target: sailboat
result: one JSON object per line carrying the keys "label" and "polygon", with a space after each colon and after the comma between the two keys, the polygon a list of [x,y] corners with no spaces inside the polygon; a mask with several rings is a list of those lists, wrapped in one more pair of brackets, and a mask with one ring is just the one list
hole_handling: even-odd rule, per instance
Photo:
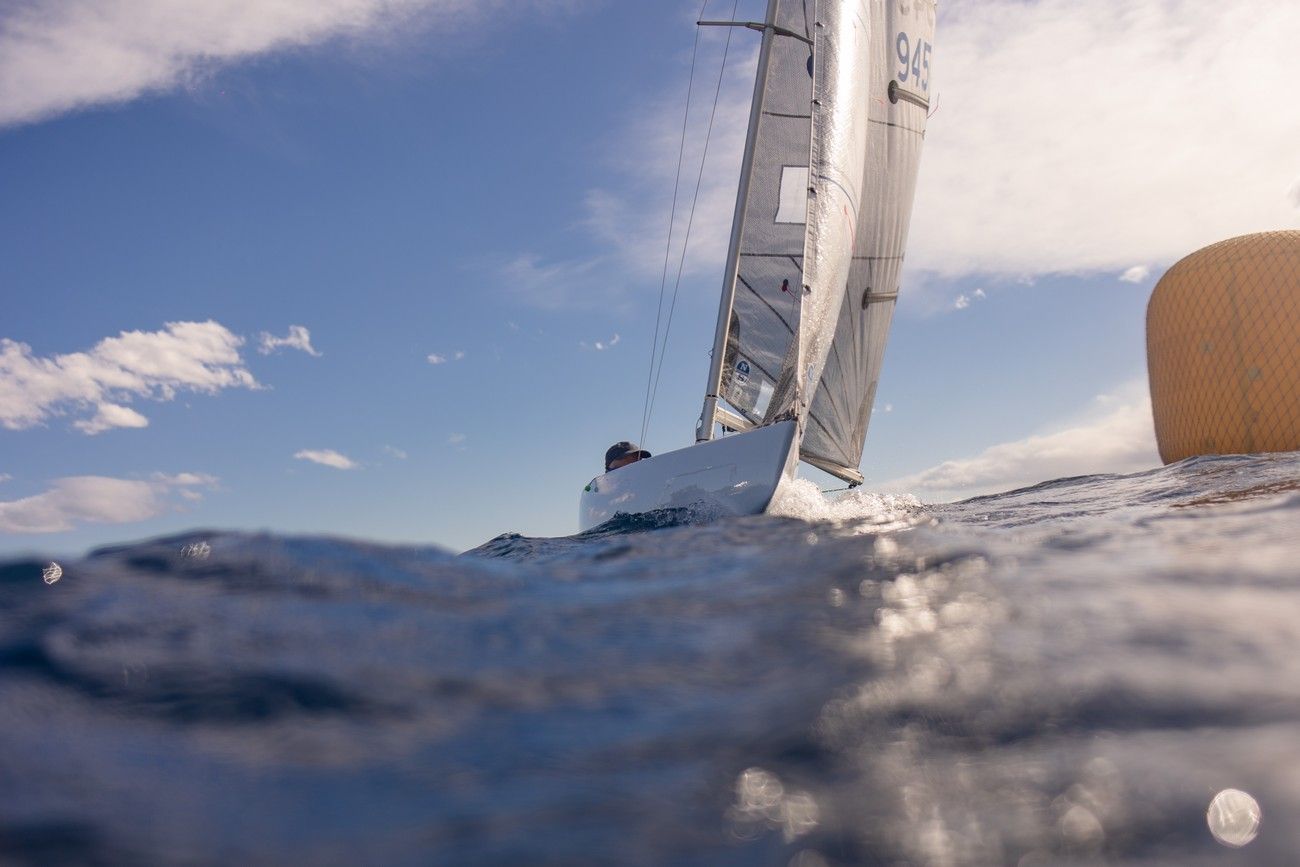
{"label": "sailboat", "polygon": [[769,0],[763,22],[699,22],[703,25],[743,26],[763,33],[708,379],[693,445],[643,459],[600,475],[587,484],[580,500],[580,526],[585,531],[621,515],[680,508],[706,518],[765,512],[782,480],[793,478],[800,460],[856,486],[864,481],[859,468],[895,303],[929,106],[935,0]]}

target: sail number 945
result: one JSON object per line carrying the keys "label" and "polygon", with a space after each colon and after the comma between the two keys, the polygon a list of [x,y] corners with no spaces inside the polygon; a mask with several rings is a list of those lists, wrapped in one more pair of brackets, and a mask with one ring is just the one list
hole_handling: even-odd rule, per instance
{"label": "sail number 945", "polygon": [[909,81],[909,77],[915,81],[915,85],[923,91],[928,91],[932,44],[922,39],[916,40],[914,45],[906,32],[899,32],[896,41],[896,51],[900,65],[897,77],[900,82],[905,83]]}

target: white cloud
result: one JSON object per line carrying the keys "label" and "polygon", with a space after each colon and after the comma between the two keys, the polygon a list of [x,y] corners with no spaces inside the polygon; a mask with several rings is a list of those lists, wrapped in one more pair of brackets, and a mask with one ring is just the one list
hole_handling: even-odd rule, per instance
{"label": "white cloud", "polygon": [[584,349],[590,348],[599,351],[603,351],[611,348],[617,345],[621,340],[620,334],[616,333],[608,341],[596,341],[590,344],[585,341],[580,341],[578,345]]}
{"label": "white cloud", "polygon": [[[0,5],[0,126],[35,121],[87,106],[116,103],[189,84],[226,65],[264,53],[311,45],[342,37],[375,39],[432,27],[465,31],[503,9],[517,14],[522,3],[469,0],[226,0],[219,2],[188,0],[28,0]],[[566,4],[537,0],[532,6],[561,8]]]}
{"label": "white cloud", "polygon": [[977,288],[969,294],[964,293],[960,293],[953,301],[950,309],[957,310],[963,310],[969,308],[971,304],[977,301],[984,300],[987,296],[982,288]]}
{"label": "white cloud", "polygon": [[191,487],[200,486],[212,488],[216,486],[219,480],[213,475],[201,473],[182,472],[177,474],[171,475],[160,473],[155,473],[150,477],[154,481],[168,486],[183,487]]}
{"label": "white cloud", "polygon": [[[1036,274],[1123,270],[1135,262],[1170,263],[1205,244],[1245,232],[1300,225],[1300,153],[1300,113],[1281,110],[1265,82],[1300,81],[1300,4],[1226,0],[1170,0],[1142,5],[1123,0],[954,0],[942,4],[936,43],[935,107],[924,146],[908,252],[908,295],[959,274],[986,273],[1033,284]],[[678,150],[684,84],[676,83],[662,97],[638,108],[607,141],[612,173],[584,196],[579,224],[597,248],[592,256],[556,261],[525,253],[500,269],[501,279],[528,302],[546,308],[605,305],[629,289],[658,283],[664,264],[664,238]],[[726,250],[754,62],[743,42],[733,42],[734,63],[723,91],[683,275],[690,277],[715,272]],[[696,90],[668,271],[668,292],[672,291],[712,90],[711,71]],[[717,70],[717,53],[699,68]]]}
{"label": "white cloud", "polygon": [[74,422],[73,426],[90,436],[114,428],[142,428],[148,426],[148,419],[138,412],[128,407],[110,403],[100,403],[97,407],[96,415],[90,419],[85,419]]}
{"label": "white cloud", "polygon": [[448,438],[449,444],[456,445],[461,445],[466,441],[467,437],[464,433],[453,433]]}
{"label": "white cloud", "polygon": [[288,348],[297,349],[315,357],[323,355],[312,346],[310,332],[306,327],[298,325],[290,325],[286,337],[277,337],[267,332],[261,332],[258,350],[261,354],[269,354],[281,348]]}
{"label": "white cloud", "polygon": [[175,506],[169,495],[175,493],[190,501],[197,501],[203,496],[197,488],[211,488],[217,484],[216,478],[205,474],[183,473],[172,476],[157,473],[147,481],[95,476],[69,477],[55,480],[47,491],[33,496],[11,501],[0,501],[0,531],[11,533],[50,533],[70,530],[81,523],[131,523],[154,517]]}
{"label": "white cloud", "polygon": [[383,445],[383,451],[393,457],[400,460],[405,460],[409,457],[407,452],[390,445]]}
{"label": "white cloud", "polygon": [[30,345],[0,338],[0,426],[14,430],[34,427],[51,417],[95,407],[95,416],[75,423],[78,428],[91,435],[113,427],[144,427],[148,421],[139,412],[115,402],[135,397],[167,401],[183,390],[212,394],[226,388],[258,388],[258,383],[244,366],[238,350],[244,340],[214,321],[166,323],[164,330],[151,332],[131,331],[101,341],[88,351],[47,357],[33,356]]}
{"label": "white cloud", "polygon": [[919,179],[908,265],[950,275],[978,271],[1008,274],[1122,269],[1134,262],[1171,262],[1205,244],[1246,232],[1297,225],[1296,203],[1286,195],[1300,168],[1300,113],[1283,109],[1268,82],[1300,82],[1300,4],[1228,0],[1174,0],[1136,4],[1126,0],[957,0],[941,5],[935,55],[938,107],[929,124]]}
{"label": "white cloud", "polygon": [[0,473],[0,483],[6,482],[12,480],[12,475],[5,473]]}
{"label": "white cloud", "polygon": [[538,308],[551,310],[577,306],[597,306],[610,296],[611,276],[617,269],[617,259],[608,255],[596,256],[588,259],[548,262],[533,254],[526,253],[517,256],[497,269],[500,282],[512,295]]}
{"label": "white cloud", "polygon": [[450,361],[458,361],[463,360],[466,356],[466,352],[458,350],[449,355],[445,355],[432,353],[427,356],[427,361],[433,365],[439,365],[444,364]]}
{"label": "white cloud", "polygon": [[[684,280],[717,273],[727,249],[757,53],[757,41],[733,34],[722,90],[705,154],[706,132],[725,36],[707,27],[701,34],[701,50],[680,179],[671,248],[664,257],[679,150],[686,85],[684,56],[681,80],[659,99],[640,101],[604,143],[607,173],[603,183],[586,191],[575,227],[586,234],[597,252],[581,258],[550,260],[531,253],[520,254],[498,270],[501,283],[523,301],[542,308],[607,307],[635,290],[659,284],[666,270],[666,294],[671,297],[679,270]],[[683,247],[689,225],[689,246]]]}
{"label": "white cloud", "polygon": [[943,501],[1002,491],[1064,477],[1089,474],[1134,472],[1159,465],[1150,404],[1145,382],[1128,383],[1112,395],[1100,395],[1082,420],[1061,426],[1055,431],[993,446],[972,457],[949,460],[918,473],[881,484],[883,490],[908,492],[930,501]]}
{"label": "white cloud", "polygon": [[1139,283],[1147,279],[1150,274],[1150,268],[1144,265],[1136,265],[1129,268],[1122,273],[1119,278],[1120,282]]}
{"label": "white cloud", "polygon": [[295,453],[293,458],[308,461],[337,469],[346,470],[356,469],[359,465],[349,458],[337,451],[329,449],[316,450],[304,449]]}

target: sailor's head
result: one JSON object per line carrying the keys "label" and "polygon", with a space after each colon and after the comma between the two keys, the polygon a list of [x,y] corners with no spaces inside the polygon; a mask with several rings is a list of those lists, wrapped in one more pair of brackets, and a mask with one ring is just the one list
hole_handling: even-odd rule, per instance
{"label": "sailor's head", "polygon": [[650,452],[640,449],[636,444],[626,441],[622,441],[611,446],[607,451],[605,457],[605,468],[606,472],[628,465],[641,459],[652,457]]}

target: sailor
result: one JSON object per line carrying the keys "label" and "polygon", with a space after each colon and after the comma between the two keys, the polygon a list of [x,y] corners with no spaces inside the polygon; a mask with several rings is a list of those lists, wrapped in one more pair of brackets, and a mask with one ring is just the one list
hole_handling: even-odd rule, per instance
{"label": "sailor", "polygon": [[627,441],[623,441],[615,444],[608,449],[605,456],[605,472],[617,469],[642,459],[652,457],[651,453],[641,449],[635,444]]}

